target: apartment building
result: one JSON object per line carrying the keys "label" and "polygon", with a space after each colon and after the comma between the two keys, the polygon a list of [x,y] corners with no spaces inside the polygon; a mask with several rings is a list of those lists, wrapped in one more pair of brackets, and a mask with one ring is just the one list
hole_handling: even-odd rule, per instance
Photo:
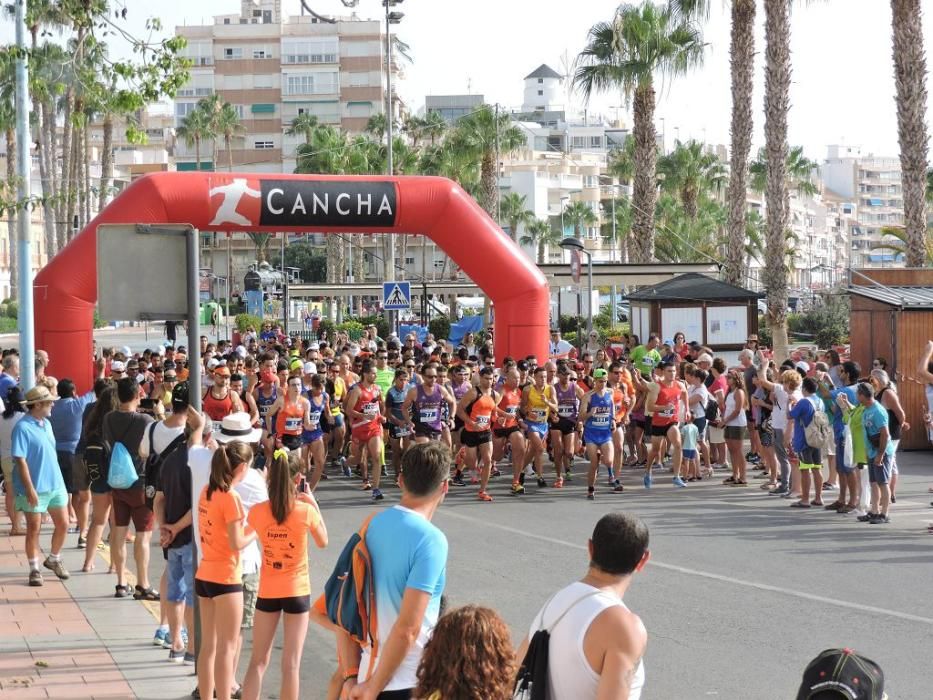
{"label": "apartment building", "polygon": [[[233,140],[229,154],[221,141],[201,147],[201,169],[222,169],[231,164],[237,170],[259,172],[292,172],[296,165],[295,152],[304,137],[284,134],[294,117],[306,113],[316,116],[320,123],[339,127],[348,132],[362,132],[371,116],[385,111],[385,87],[384,36],[381,23],[352,17],[326,21],[314,15],[283,16],[281,0],[242,0],[239,14],[214,16],[212,25],[176,26],[176,33],[189,41],[184,53],[194,61],[190,82],[181,89],[175,101],[175,125],[179,124],[201,99],[217,92],[236,108],[245,132]],[[178,170],[197,169],[195,149],[179,140],[176,156]],[[393,59],[394,80],[400,77],[399,67]],[[396,97],[392,108],[397,111],[400,103]]]}
{"label": "apartment building", "polygon": [[827,159],[820,168],[824,185],[837,196],[855,204],[855,223],[851,228],[849,259],[853,267],[903,266],[903,259],[889,250],[875,247],[885,238],[880,231],[885,226],[903,226],[904,222],[900,160],[895,157],[881,157],[862,153],[858,148],[829,145]]}

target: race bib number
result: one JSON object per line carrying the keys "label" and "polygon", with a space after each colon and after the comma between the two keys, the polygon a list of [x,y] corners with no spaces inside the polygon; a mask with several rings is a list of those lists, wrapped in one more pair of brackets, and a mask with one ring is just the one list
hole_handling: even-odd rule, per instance
{"label": "race bib number", "polygon": [[536,409],[531,409],[531,420],[538,423],[545,422],[548,413],[546,409]]}
{"label": "race bib number", "polygon": [[611,417],[609,410],[606,408],[600,408],[595,410],[595,411],[591,418],[591,423],[592,427],[601,428],[606,428],[610,427]]}
{"label": "race bib number", "polygon": [[439,416],[439,412],[437,407],[430,407],[426,408],[419,409],[420,422],[425,423],[432,423],[437,421]]}
{"label": "race bib number", "polygon": [[517,414],[518,406],[510,406],[505,409],[505,413],[510,416],[514,416]]}
{"label": "race bib number", "polygon": [[398,427],[396,430],[396,435],[400,438],[409,436],[412,432],[406,427]]}
{"label": "race bib number", "polygon": [[363,405],[362,413],[367,416],[372,417],[379,415],[379,404],[376,402],[371,402]]}
{"label": "race bib number", "polygon": [[310,415],[311,428],[310,430],[314,431],[319,428],[321,412],[320,411],[316,412],[312,412]]}
{"label": "race bib number", "polygon": [[477,429],[485,430],[488,429],[490,422],[490,415],[481,415],[474,418]]}
{"label": "race bib number", "polygon": [[675,413],[675,407],[669,404],[659,411],[657,415],[663,418],[670,418],[674,417]]}
{"label": "race bib number", "polygon": [[572,418],[575,413],[575,407],[567,405],[558,405],[558,416],[566,418]]}
{"label": "race bib number", "polygon": [[302,423],[303,422],[301,417],[286,417],[284,426],[286,432],[296,432],[301,429]]}

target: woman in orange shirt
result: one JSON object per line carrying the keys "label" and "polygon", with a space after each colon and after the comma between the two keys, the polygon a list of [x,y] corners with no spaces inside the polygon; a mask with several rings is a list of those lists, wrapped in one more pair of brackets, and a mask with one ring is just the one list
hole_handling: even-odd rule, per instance
{"label": "woman in orange shirt", "polygon": [[202,490],[198,503],[198,524],[201,559],[195,577],[195,591],[198,596],[201,630],[201,643],[197,668],[199,693],[205,699],[215,697],[221,700],[230,700],[235,685],[234,664],[243,611],[243,595],[240,551],[255,539],[255,533],[244,531],[245,510],[233,486],[243,479],[253,460],[253,453],[249,446],[240,442],[232,442],[218,447],[213,456],[208,485]]}
{"label": "woman in orange shirt", "polygon": [[277,449],[268,471],[269,500],[250,508],[248,522],[257,534],[263,552],[252,644],[252,653],[244,682],[243,699],[259,700],[263,676],[269,663],[272,646],[281,613],[285,612],[280,699],[297,700],[299,696],[299,667],[309,620],[310,600],[310,585],[308,559],[308,537],[309,531],[319,549],[326,547],[328,542],[327,530],[316,502],[306,486],[300,451],[288,452],[284,449]]}

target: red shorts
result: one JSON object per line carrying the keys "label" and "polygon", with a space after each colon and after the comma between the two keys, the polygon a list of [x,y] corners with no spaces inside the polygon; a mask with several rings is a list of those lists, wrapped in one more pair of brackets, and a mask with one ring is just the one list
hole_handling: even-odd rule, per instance
{"label": "red shorts", "polygon": [[351,439],[357,442],[365,443],[375,437],[382,437],[383,433],[383,423],[375,420],[357,427],[352,428],[351,433]]}
{"label": "red shorts", "polygon": [[130,489],[113,489],[111,493],[115,525],[119,527],[128,527],[132,519],[136,532],[152,532],[154,521],[153,512],[147,503],[144,486]]}

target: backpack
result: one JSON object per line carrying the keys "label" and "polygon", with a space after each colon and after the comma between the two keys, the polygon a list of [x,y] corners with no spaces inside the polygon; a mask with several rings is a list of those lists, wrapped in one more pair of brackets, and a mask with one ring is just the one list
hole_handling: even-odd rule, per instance
{"label": "backpack", "polygon": [[[531,637],[524,657],[519,668],[513,693],[513,700],[549,700],[548,693],[549,646],[551,632],[555,629],[558,623],[579,603],[592,596],[599,595],[602,591],[598,590],[589,592],[576,600],[547,628],[538,629]],[[543,624],[544,614],[553,598],[553,596],[545,605],[540,616]]]}
{"label": "backpack", "polygon": [[711,424],[716,423],[720,417],[720,407],[716,398],[711,395],[705,406],[705,416],[707,421]]}
{"label": "backpack", "polygon": [[113,489],[130,489],[139,478],[134,462],[125,445],[121,442],[116,442],[110,452],[109,469],[107,481],[108,485]]}
{"label": "backpack", "polygon": [[815,412],[809,424],[805,426],[805,440],[807,445],[812,448],[823,449],[830,444],[833,438],[833,434],[828,419],[827,415],[821,403],[813,402]]}
{"label": "backpack", "polygon": [[331,622],[348,634],[355,643],[371,649],[369,674],[373,672],[378,652],[378,618],[376,604],[376,593],[373,579],[372,560],[366,545],[365,536],[372,519],[376,512],[367,517],[359,531],[351,536],[342,550],[332,572],[325,585],[324,593],[327,616]]}
{"label": "backpack", "polygon": [[108,482],[108,468],[110,460],[110,451],[108,445],[99,437],[87,441],[84,449],[83,458],[87,471],[89,482]]}
{"label": "backpack", "polygon": [[187,442],[184,433],[175,437],[161,453],[156,454],[154,444],[154,428],[158,424],[154,422],[150,425],[148,430],[149,452],[148,456],[143,467],[143,473],[138,475],[145,478],[145,490],[146,498],[152,500],[159,485],[161,467],[167,457],[175,451],[178,446]]}

